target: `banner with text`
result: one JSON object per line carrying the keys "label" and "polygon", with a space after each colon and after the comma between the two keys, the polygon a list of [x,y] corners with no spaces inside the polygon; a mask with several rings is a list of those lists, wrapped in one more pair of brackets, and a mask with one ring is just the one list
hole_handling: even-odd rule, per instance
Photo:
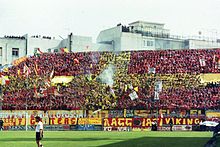
{"label": "banner with text", "polygon": [[[103,123],[104,125],[104,127],[148,127],[152,126],[152,122],[157,122],[158,126],[169,125],[170,120],[171,118],[158,118],[158,120],[155,118],[105,118]],[[195,125],[199,124],[200,120],[199,118],[172,118],[173,122],[173,125]]]}

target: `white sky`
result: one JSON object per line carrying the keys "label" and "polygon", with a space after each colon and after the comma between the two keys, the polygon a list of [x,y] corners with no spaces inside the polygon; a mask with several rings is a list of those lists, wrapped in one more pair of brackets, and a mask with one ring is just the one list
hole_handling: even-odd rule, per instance
{"label": "white sky", "polygon": [[200,29],[204,34],[208,32],[212,36],[218,34],[220,37],[220,0],[0,0],[0,36],[9,35],[22,35],[27,33],[31,35],[41,35],[56,36],[61,35],[62,37],[66,37],[68,32],[72,32],[76,35],[81,35],[92,36],[94,41],[100,31],[117,25],[118,23],[127,24],[134,21],[139,20],[164,23],[166,28],[171,29],[172,34],[187,35],[197,34]]}

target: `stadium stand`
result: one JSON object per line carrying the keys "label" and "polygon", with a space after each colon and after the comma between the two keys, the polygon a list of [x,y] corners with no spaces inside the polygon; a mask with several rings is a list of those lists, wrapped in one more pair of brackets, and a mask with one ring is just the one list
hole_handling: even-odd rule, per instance
{"label": "stadium stand", "polygon": [[[201,81],[200,74],[218,74],[220,71],[219,65],[220,49],[202,49],[200,50],[174,50],[152,51],[138,51],[114,53],[108,52],[94,52],[72,53],[45,53],[30,57],[17,65],[10,67],[8,71],[1,73],[5,76],[9,76],[10,83],[3,86],[2,92],[3,94],[3,109],[6,110],[37,110],[75,110],[86,109],[91,110],[104,109],[157,109],[171,109],[169,110],[182,109],[186,110],[195,109],[211,109],[215,110],[220,108],[220,87],[218,82],[205,84]],[[54,84],[51,82],[54,76],[73,76],[73,80],[69,83],[58,83]],[[155,101],[155,82],[162,81],[163,86],[162,90],[159,94],[159,101]]]}

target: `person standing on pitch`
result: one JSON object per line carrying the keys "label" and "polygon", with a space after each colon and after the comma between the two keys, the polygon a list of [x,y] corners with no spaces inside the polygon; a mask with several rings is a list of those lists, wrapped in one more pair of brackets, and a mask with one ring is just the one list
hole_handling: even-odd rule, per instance
{"label": "person standing on pitch", "polygon": [[40,141],[41,141],[41,140],[43,137],[43,123],[41,122],[41,118],[38,116],[36,116],[35,119],[37,123],[36,130],[35,128],[36,132],[36,142],[38,146],[39,147],[43,147],[43,146]]}
{"label": "person standing on pitch", "polygon": [[170,118],[169,124],[170,126],[170,131],[174,131],[172,130],[173,124],[173,118]]}
{"label": "person standing on pitch", "polygon": [[3,129],[3,126],[4,122],[1,117],[0,122],[0,131],[4,130]]}

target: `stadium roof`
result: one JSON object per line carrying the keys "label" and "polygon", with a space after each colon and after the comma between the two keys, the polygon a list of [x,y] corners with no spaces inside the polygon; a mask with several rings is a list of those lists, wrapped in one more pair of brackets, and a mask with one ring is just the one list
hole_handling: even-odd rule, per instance
{"label": "stadium roof", "polygon": [[136,21],[129,24],[130,25],[137,24],[138,23],[149,24],[162,25],[166,25],[163,23],[158,23],[152,22],[142,21],[138,20],[140,21]]}

